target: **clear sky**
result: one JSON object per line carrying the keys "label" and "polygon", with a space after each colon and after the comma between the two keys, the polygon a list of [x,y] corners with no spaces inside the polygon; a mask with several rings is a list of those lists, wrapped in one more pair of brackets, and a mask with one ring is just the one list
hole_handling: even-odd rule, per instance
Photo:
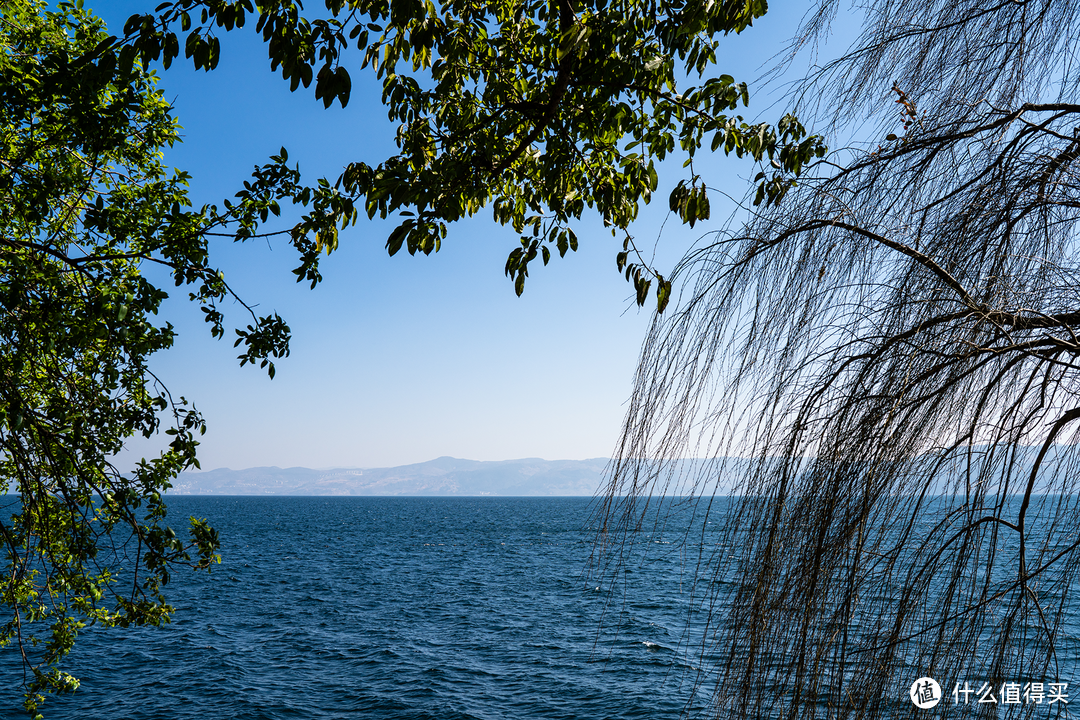
{"label": "clear sky", "polygon": [[[323,261],[324,282],[313,291],[292,281],[295,257],[287,246],[258,241],[236,246],[224,239],[214,253],[230,284],[262,313],[277,310],[293,329],[292,356],[279,362],[274,381],[261,371],[239,367],[231,340],[213,341],[197,307],[179,290],[164,314],[180,331],[176,347],[158,356],[153,368],[174,394],[186,396],[204,413],[209,427],[199,452],[203,468],[268,466],[375,467],[420,462],[443,455],[482,460],[521,458],[574,459],[610,456],[618,437],[640,345],[652,316],[649,308],[638,309],[614,259],[621,245],[590,216],[577,228],[581,250],[533,271],[521,299],[502,273],[506,255],[518,242],[512,230],[493,223],[489,211],[452,229],[439,254],[387,257],[383,244],[391,224],[363,220],[342,234],[339,249]],[[156,69],[183,129],[184,143],[167,154],[166,162],[191,173],[194,202],[220,202],[240,188],[252,169],[284,145],[309,182],[320,176],[336,177],[344,163],[359,160],[374,165],[394,152],[393,129],[380,103],[380,87],[370,72],[354,69],[350,106],[325,110],[310,89],[291,93],[279,74],[270,73],[265,48],[252,27],[222,35],[222,58],[215,72],[194,72],[182,57],[167,71]],[[781,2],[740,37],[725,39],[718,69],[750,82],[789,36],[801,15],[785,9]],[[657,243],[658,268],[666,271],[703,233],[667,220],[667,195],[682,175],[677,162],[663,169],[658,193],[633,233],[643,248]],[[704,163],[707,184],[742,197],[751,164],[715,158]],[[152,11],[157,2],[102,2],[93,7],[118,36],[129,14]],[[753,100],[747,116],[775,121],[783,110]],[[713,227],[733,209],[713,193]],[[234,322],[247,324],[239,306],[225,309]]]}

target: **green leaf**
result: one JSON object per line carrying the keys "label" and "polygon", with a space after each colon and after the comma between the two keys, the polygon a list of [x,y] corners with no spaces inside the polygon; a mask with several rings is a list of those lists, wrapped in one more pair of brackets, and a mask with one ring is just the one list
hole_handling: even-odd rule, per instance
{"label": "green leaf", "polygon": [[669,302],[671,290],[671,282],[664,280],[663,276],[658,276],[657,297],[657,313],[663,313]]}
{"label": "green leaf", "polygon": [[634,278],[634,283],[637,294],[636,301],[639,306],[643,306],[647,300],[648,296],[648,292],[652,282],[640,276]]}
{"label": "green leaf", "polygon": [[412,221],[406,221],[392,231],[386,243],[386,248],[390,256],[395,255],[400,249],[412,226]]}

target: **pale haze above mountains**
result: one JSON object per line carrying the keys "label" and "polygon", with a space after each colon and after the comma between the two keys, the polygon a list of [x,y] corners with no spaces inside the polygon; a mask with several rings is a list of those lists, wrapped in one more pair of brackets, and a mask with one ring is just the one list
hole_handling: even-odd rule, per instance
{"label": "pale haze above mountains", "polygon": [[478,461],[441,457],[427,462],[390,468],[360,469],[343,468],[320,470],[297,467],[292,468],[262,467],[238,470],[224,468],[203,472],[184,472],[174,482],[169,495],[296,495],[345,496],[404,495],[581,496],[593,496],[600,489],[604,471],[609,461],[605,458],[549,461],[535,458],[501,461]]}

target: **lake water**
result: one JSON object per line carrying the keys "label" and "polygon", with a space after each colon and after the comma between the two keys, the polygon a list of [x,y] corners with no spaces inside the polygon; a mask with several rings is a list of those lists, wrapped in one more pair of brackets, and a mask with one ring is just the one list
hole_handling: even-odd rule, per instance
{"label": "lake water", "polygon": [[[591,552],[590,500],[577,498],[347,498],[175,497],[168,503],[173,526],[189,515],[209,518],[221,535],[223,563],[211,573],[176,573],[167,593],[176,610],[171,626],[83,633],[66,667],[83,682],[74,696],[48,698],[44,715],[54,720],[134,719],[436,718],[440,720],[515,718],[678,718],[692,697],[692,679],[678,649],[685,626],[689,592],[680,592],[681,555],[662,553],[622,575],[617,596],[607,594],[583,574]],[[19,690],[4,682],[0,717],[16,716],[21,702]],[[10,678],[17,667],[10,647],[2,652],[2,673]]]}
{"label": "lake water", "polygon": [[[177,613],[166,627],[84,631],[65,668],[83,681],[75,695],[47,699],[46,720],[252,720],[315,719],[444,720],[677,718],[702,714],[709,687],[694,695],[701,646],[686,637],[695,574],[694,553],[679,541],[688,519],[680,507],[662,514],[672,519],[668,534],[641,533],[648,554],[635,556],[605,587],[586,571],[593,548],[591,501],[579,498],[340,498],[179,496],[169,501],[171,524],[179,528],[187,516],[207,517],[221,534],[223,563],[210,574],[175,572],[167,591]],[[21,716],[20,666],[13,647],[0,652],[0,718]],[[1058,647],[1074,705],[1080,700],[1078,625],[1074,617],[1065,623]],[[917,717],[974,717],[975,707],[945,707]],[[894,703],[899,718],[919,713],[898,690]],[[1030,707],[1031,717],[1060,717],[1047,706]],[[709,548],[717,539],[701,533],[700,518],[696,538]]]}

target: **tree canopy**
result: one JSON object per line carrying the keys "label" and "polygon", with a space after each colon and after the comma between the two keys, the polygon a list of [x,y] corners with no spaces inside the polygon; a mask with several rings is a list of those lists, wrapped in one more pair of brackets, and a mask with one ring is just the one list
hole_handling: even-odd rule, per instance
{"label": "tree canopy", "polygon": [[[655,323],[647,341],[604,513],[608,529],[630,543],[656,505],[644,502],[651,493],[696,491],[710,497],[719,482],[736,493],[723,517],[719,544],[698,569],[711,583],[698,591],[710,614],[710,688],[717,717],[898,717],[920,712],[907,699],[910,683],[922,675],[938,678],[946,694],[940,716],[1055,716],[1061,704],[1001,703],[1005,684],[1068,682],[1077,657],[1068,623],[1076,623],[1074,588],[1080,555],[1076,445],[1080,404],[1077,364],[1080,181],[1080,80],[1075,57],[1080,15],[1075,3],[1053,0],[998,3],[876,0],[864,7],[864,32],[844,55],[817,68],[794,90],[793,111],[827,136],[857,139],[816,166],[782,201],[712,235],[672,275],[687,289]],[[793,50],[826,34],[838,4],[829,1],[809,16]],[[976,708],[953,701],[953,682],[987,683],[999,700]],[[675,459],[692,455],[713,460],[691,468]]]}
{"label": "tree canopy", "polygon": [[[590,208],[624,241],[616,261],[644,304],[653,285],[660,310],[670,298],[670,282],[641,258],[627,229],[658,186],[656,163],[679,151],[692,171],[669,196],[670,207],[690,226],[711,215],[706,186],[693,170],[693,157],[703,146],[773,163],[759,178],[759,202],[779,201],[807,162],[825,153],[819,138],[810,136],[792,115],[775,124],[751,124],[732,112],[749,101],[749,89],[729,75],[714,72],[721,35],[745,30],[767,10],[764,0],[702,0],[651,2],[636,0],[499,0],[491,3],[371,0],[327,1],[324,16],[305,17],[297,4],[179,0],[158,5],[156,13],[131,17],[125,28],[133,55],[168,66],[182,52],[199,69],[217,66],[221,44],[215,33],[253,25],[265,40],[271,64],[294,89],[314,84],[314,95],[326,105],[349,103],[356,64],[381,78],[383,104],[397,131],[398,153],[372,168],[364,162],[350,162],[333,184],[343,201],[332,213],[339,226],[356,221],[359,212],[399,221],[385,242],[388,253],[437,251],[453,223],[490,207],[495,222],[512,227],[521,243],[510,252],[505,269],[520,295],[532,260],[576,249],[578,240],[572,226]],[[328,251],[336,247],[337,234],[328,232],[319,242]]]}
{"label": "tree canopy", "polygon": [[[251,237],[285,197],[318,206],[330,193],[294,197],[296,171],[258,170],[253,182],[223,207],[190,208],[186,173],[166,170],[161,151],[178,140],[178,127],[151,74],[129,59],[100,21],[79,5],[10,0],[0,7],[0,455],[0,484],[7,497],[0,529],[6,564],[0,590],[6,615],[0,628],[0,645],[16,644],[26,668],[26,709],[34,715],[47,691],[72,691],[79,683],[58,666],[84,626],[160,624],[173,612],[162,592],[172,572],[181,567],[207,568],[217,560],[218,535],[204,521],[192,517],[186,539],[167,525],[163,494],[179,471],[194,465],[203,419],[182,397],[174,398],[149,369],[149,357],[173,344],[173,326],[154,318],[168,294],[145,277],[144,266],[157,264],[201,307],[213,335],[221,338],[227,330],[219,303],[232,295],[222,273],[209,261],[213,236]],[[234,332],[241,364],[256,363],[274,375],[273,359],[288,355],[289,328],[278,315],[252,315],[250,324]],[[172,437],[167,450],[130,468],[116,468],[115,456],[132,436],[151,436],[161,430]],[[288,235],[301,256],[297,277],[318,282],[317,218]]]}

